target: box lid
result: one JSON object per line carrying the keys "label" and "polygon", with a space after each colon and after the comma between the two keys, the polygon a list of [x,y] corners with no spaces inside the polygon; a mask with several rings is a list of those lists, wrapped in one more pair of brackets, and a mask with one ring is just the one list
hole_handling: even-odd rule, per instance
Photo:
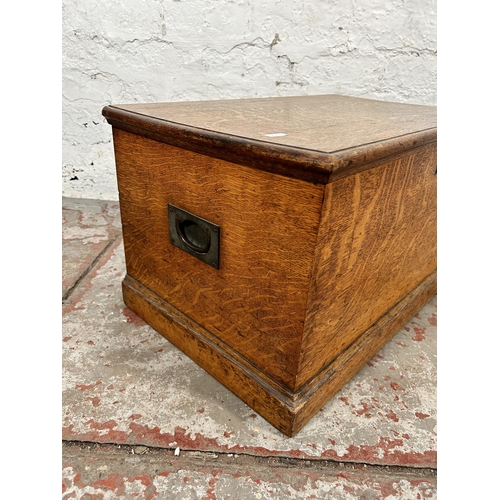
{"label": "box lid", "polygon": [[310,181],[325,183],[340,175],[366,168],[375,162],[437,140],[436,107],[395,103],[336,95],[311,96],[142,104],[107,105],[102,112],[112,126],[156,140],[226,160]]}

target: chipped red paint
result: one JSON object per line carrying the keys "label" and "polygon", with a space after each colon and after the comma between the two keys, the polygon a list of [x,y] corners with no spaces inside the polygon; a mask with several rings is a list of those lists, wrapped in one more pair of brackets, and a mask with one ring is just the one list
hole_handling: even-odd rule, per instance
{"label": "chipped red paint", "polygon": [[432,316],[427,319],[427,320],[431,325],[436,327],[437,325],[437,318],[436,314],[433,313]]}
{"label": "chipped red paint", "polygon": [[92,397],[94,398],[86,398],[86,400],[91,401],[93,406],[96,407],[98,407],[100,404],[100,398],[96,397]]}
{"label": "chipped red paint", "polygon": [[[324,450],[319,458],[301,450],[275,450],[257,446],[230,445],[221,445],[216,438],[208,438],[197,433],[192,437],[187,429],[176,427],[173,433],[164,433],[156,426],[152,428],[132,422],[128,423],[130,432],[115,430],[117,423],[112,420],[100,424],[91,419],[84,423],[91,429],[86,432],[80,433],[73,432],[73,424],[63,428],[63,439],[105,443],[142,445],[163,448],[179,448],[185,450],[236,453],[244,453],[259,456],[278,456],[293,457],[312,460],[319,459],[331,459],[342,462],[361,462],[385,465],[400,465],[430,467],[436,467],[437,459],[437,454],[435,450],[427,450],[423,453],[402,451],[394,448],[404,445],[403,439],[380,438],[379,442],[375,445],[349,446],[346,452],[341,456],[334,450]],[[329,439],[330,443],[335,446],[335,440]],[[108,430],[102,436],[99,431]],[[381,450],[384,456],[378,457]]]}
{"label": "chipped red paint", "polygon": [[102,381],[98,381],[93,384],[87,385],[76,385],[75,388],[83,391],[92,389],[96,387],[97,386],[102,384]]}
{"label": "chipped red paint", "polygon": [[[350,445],[343,456],[339,456],[335,450],[325,450],[322,454],[322,458],[332,459],[345,462],[350,461],[361,462],[373,464],[396,465],[417,466],[433,468],[437,466],[437,452],[433,450],[427,450],[423,453],[413,452],[407,452],[395,449],[396,447],[403,446],[403,439],[390,439],[385,437],[380,439],[377,445],[366,445],[360,446]],[[383,450],[383,457],[378,457],[380,450]]]}
{"label": "chipped red paint", "polygon": [[127,323],[131,323],[137,326],[144,326],[148,324],[138,316],[131,310],[127,307],[126,307],[122,310],[122,314],[128,319],[126,319]]}
{"label": "chipped red paint", "polygon": [[113,256],[117,248],[121,243],[122,239],[120,235],[100,259],[96,265],[89,273],[84,281],[73,292],[70,299],[70,302],[63,307],[62,312],[62,317],[73,311],[80,310],[84,310],[85,306],[78,306],[83,298],[93,286],[93,280],[97,275],[100,269],[107,264],[107,263]]}
{"label": "chipped red paint", "polygon": [[208,484],[209,488],[206,492],[206,496],[203,497],[202,500],[217,500],[217,498],[215,494],[215,486],[218,481],[218,477],[212,477],[214,478],[210,479]]}
{"label": "chipped red paint", "polygon": [[393,380],[390,385],[393,390],[396,391],[405,391],[405,389],[395,382]]}
{"label": "chipped red paint", "polygon": [[[72,479],[66,478],[63,483],[63,490],[67,491],[71,487],[80,489],[78,498],[105,498],[112,494],[112,498],[142,498],[148,500],[159,497],[168,499],[169,488],[159,493],[154,484],[154,479],[158,477],[167,477],[173,472],[169,471],[157,472],[153,474],[140,474],[132,476],[127,476],[114,472],[106,478],[86,483],[82,481],[79,473]],[[368,489],[377,499],[390,498],[401,498],[400,482],[394,478],[381,476],[374,478],[370,476],[363,465],[356,465],[352,471],[340,471],[335,474],[337,480],[329,483],[334,484],[351,493],[355,498],[361,498]],[[310,469],[306,471],[300,470],[294,472],[294,479],[290,483],[290,471],[285,468],[273,468],[269,471],[274,477],[269,481],[272,483],[291,486],[292,490],[298,494],[303,494],[302,498],[311,498],[316,495],[304,496],[312,490],[323,492],[317,481],[325,481],[325,474]],[[205,475],[207,488],[202,500],[217,500],[216,486],[221,476],[225,474],[223,469],[212,470],[202,467],[195,471]],[[410,498],[426,498],[435,492],[436,481],[432,479],[405,479],[415,491],[416,495]],[[261,471],[255,471],[250,472],[230,474],[234,479],[247,478],[262,488],[265,484]],[[139,482],[144,488],[143,492],[127,492],[127,486]],[[191,474],[183,477],[184,482],[191,484],[194,478]],[[83,492],[87,487],[100,492],[93,494]],[[75,498],[72,493],[64,495],[62,499]],[[266,488],[267,492],[272,493],[277,491]],[[66,464],[65,468],[70,466]]]}
{"label": "chipped red paint", "polygon": [[415,334],[412,338],[412,340],[419,342],[425,340],[426,330],[426,329],[422,327],[415,324],[413,327]]}
{"label": "chipped red paint", "polygon": [[399,419],[396,414],[393,410],[390,410],[389,412],[385,414],[386,417],[395,422],[398,422],[399,420]]}
{"label": "chipped red paint", "polygon": [[[71,273],[67,276],[63,276],[62,284],[66,293],[72,287],[73,287],[85,272],[92,264],[101,251],[103,251],[107,243],[106,239],[104,238],[98,243],[83,243],[87,247],[86,256],[82,258],[81,252],[80,255],[80,260],[76,263],[78,267],[76,271]],[[67,239],[63,237],[62,240],[64,248],[64,242],[68,242],[70,246],[75,240],[71,238]],[[94,235],[94,236],[102,239],[103,235]],[[82,244],[81,240],[77,240],[78,244]]]}
{"label": "chipped red paint", "polygon": [[[84,433],[75,434],[73,431],[73,424],[67,427],[63,427],[62,434],[63,439],[72,440],[88,441],[104,443],[114,443],[123,444],[127,443],[128,433],[121,431],[115,431],[114,429],[118,424],[113,420],[108,421],[100,424],[91,419],[84,423],[91,429]],[[101,435],[99,431],[108,429],[108,433]]]}
{"label": "chipped red paint", "polygon": [[[396,486],[400,483],[389,480],[375,481],[370,480],[368,483],[373,491],[379,492],[381,496],[380,498],[400,498],[401,492]],[[425,485],[432,490],[436,490],[435,489],[436,484],[424,479],[420,480],[411,480],[407,480],[413,488],[418,489]],[[416,492],[416,497],[411,496],[417,500],[423,498],[417,490]],[[420,490],[423,491],[423,488]]]}
{"label": "chipped red paint", "polygon": [[125,483],[133,483],[137,481],[146,487],[145,492],[146,496],[142,497],[146,500],[152,500],[158,493],[156,488],[152,483],[151,477],[147,474],[142,474],[134,476],[123,476],[117,473],[112,473],[106,479],[94,481],[88,485],[97,489],[105,488],[107,490],[112,490],[117,497],[125,493]]}
{"label": "chipped red paint", "polygon": [[[219,444],[216,438],[208,438],[197,433],[192,437],[188,434],[188,430],[176,426],[173,434],[161,432],[158,426],[152,428],[132,422],[129,423],[130,432],[114,430],[118,423],[113,420],[102,423],[98,423],[91,419],[84,423],[91,429],[86,432],[76,434],[73,430],[73,424],[63,428],[63,439],[83,441],[93,441],[101,443],[128,444],[139,444],[164,448],[178,447],[185,450],[224,451],[231,453],[249,453],[261,456],[283,455],[279,452],[261,447],[250,447],[238,445],[231,447]],[[299,450],[290,450],[284,455],[308,458],[307,454]],[[107,430],[108,432],[101,435],[100,431]]]}
{"label": "chipped red paint", "polygon": [[377,484],[377,490],[379,490],[382,496],[382,498],[386,498],[391,497],[395,498],[399,496],[399,492],[394,488],[394,483],[390,481],[382,481]]}
{"label": "chipped red paint", "polygon": [[304,485],[307,483],[307,479],[310,478],[313,482],[324,479],[324,475],[323,473],[312,470],[308,470],[306,471],[300,471],[299,470],[298,475],[302,476],[302,481]]}
{"label": "chipped red paint", "polygon": [[430,417],[430,415],[429,414],[425,414],[420,412],[415,412],[415,416],[420,419],[424,419]]}
{"label": "chipped red paint", "polygon": [[123,494],[125,490],[124,480],[123,476],[122,476],[117,473],[112,473],[105,479],[95,481],[90,484],[93,488],[103,488],[111,490],[118,495]]}
{"label": "chipped red paint", "polygon": [[365,402],[361,402],[362,408],[358,410],[353,411],[353,415],[354,414],[358,416],[364,416],[367,418],[371,418],[373,414],[369,413],[369,412],[374,409],[374,406],[366,404]]}
{"label": "chipped red paint", "polygon": [[353,494],[355,493],[355,490],[354,486],[349,485],[345,484],[342,484],[342,487],[344,491],[348,493]]}

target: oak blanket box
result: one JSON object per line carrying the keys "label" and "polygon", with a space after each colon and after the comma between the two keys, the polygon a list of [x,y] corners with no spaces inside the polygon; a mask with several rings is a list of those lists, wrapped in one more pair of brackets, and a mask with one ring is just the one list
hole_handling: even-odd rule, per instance
{"label": "oak blanket box", "polygon": [[103,114],[112,126],[127,272],[122,286],[126,305],[288,437],[296,434],[365,363],[436,294],[436,108],[333,95],[105,106]]}

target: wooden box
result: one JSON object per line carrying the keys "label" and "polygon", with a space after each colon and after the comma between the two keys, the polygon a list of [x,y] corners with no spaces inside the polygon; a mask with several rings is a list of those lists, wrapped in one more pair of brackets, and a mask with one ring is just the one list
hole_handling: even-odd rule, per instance
{"label": "wooden box", "polygon": [[294,436],[319,409],[436,293],[436,108],[330,95],[298,97],[107,106],[102,112],[112,126],[127,270],[123,285],[124,303],[284,434]]}

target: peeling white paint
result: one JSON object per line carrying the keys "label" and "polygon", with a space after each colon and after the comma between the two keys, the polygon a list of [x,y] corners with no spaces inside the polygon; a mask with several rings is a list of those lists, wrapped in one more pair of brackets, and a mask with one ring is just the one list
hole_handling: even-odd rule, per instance
{"label": "peeling white paint", "polygon": [[340,0],[333,2],[238,0],[223,3],[212,0],[131,0],[124,3],[117,0],[63,0],[63,192],[65,196],[117,200],[117,192],[110,127],[101,115],[102,106],[112,103],[179,101],[335,93],[417,104],[436,104],[436,0],[416,0],[412,2],[397,0]]}

